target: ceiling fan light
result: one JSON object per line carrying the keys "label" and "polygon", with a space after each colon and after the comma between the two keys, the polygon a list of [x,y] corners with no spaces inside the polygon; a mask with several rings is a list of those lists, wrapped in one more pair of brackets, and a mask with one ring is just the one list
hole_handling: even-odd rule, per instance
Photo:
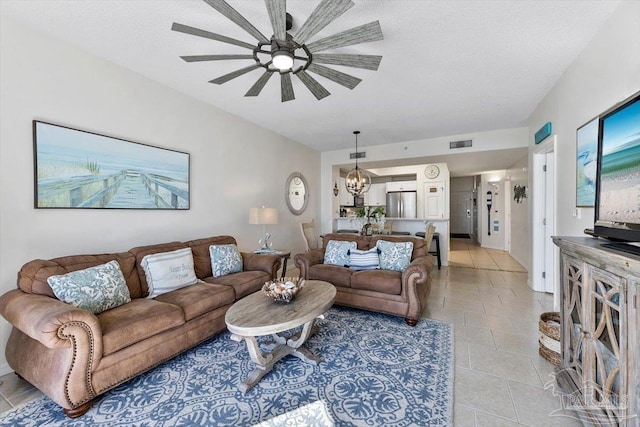
{"label": "ceiling fan light", "polygon": [[279,50],[272,53],[272,62],[274,67],[282,71],[288,70],[293,67],[294,60],[293,55],[291,52],[284,50]]}

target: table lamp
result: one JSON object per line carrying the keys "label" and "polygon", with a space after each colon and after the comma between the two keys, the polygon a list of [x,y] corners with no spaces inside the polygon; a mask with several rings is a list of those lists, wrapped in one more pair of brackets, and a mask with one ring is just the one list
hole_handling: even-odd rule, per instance
{"label": "table lamp", "polygon": [[263,207],[250,208],[249,217],[249,224],[254,224],[263,225],[263,238],[259,242],[260,245],[259,250],[265,252],[272,251],[272,244],[269,240],[271,236],[270,234],[266,232],[266,224],[278,224],[278,210],[275,208],[269,208],[262,206]]}

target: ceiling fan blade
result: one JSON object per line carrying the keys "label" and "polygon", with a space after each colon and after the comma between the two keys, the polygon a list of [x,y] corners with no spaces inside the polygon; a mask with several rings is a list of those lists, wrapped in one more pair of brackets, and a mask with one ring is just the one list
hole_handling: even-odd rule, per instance
{"label": "ceiling fan blade", "polygon": [[209,5],[223,15],[240,27],[259,41],[262,42],[268,42],[269,40],[257,29],[239,13],[224,0],[203,0]]}
{"label": "ceiling fan blade", "polygon": [[303,83],[312,93],[318,100],[320,100],[330,95],[330,92],[317,82],[314,78],[304,71],[300,71],[296,74]]}
{"label": "ceiling fan blade", "polygon": [[268,81],[274,74],[273,72],[269,72],[267,71],[258,79],[245,95],[245,97],[258,96],[261,91],[264,87]]}
{"label": "ceiling fan blade", "polygon": [[286,102],[295,99],[291,78],[291,73],[280,74],[281,78],[281,101]]}
{"label": "ceiling fan blade", "polygon": [[370,23],[359,26],[308,44],[307,46],[310,52],[314,53],[330,49],[344,47],[372,41],[382,40],[383,36],[379,22],[378,20]]}
{"label": "ceiling fan blade", "polygon": [[296,42],[301,45],[303,44],[334,20],[345,12],[355,4],[350,0],[323,0],[315,9],[293,37]]}
{"label": "ceiling fan blade", "polygon": [[286,0],[265,0],[266,5],[272,25],[274,31],[274,35],[276,39],[281,40],[286,40]]}
{"label": "ceiling fan blade", "polygon": [[358,78],[324,66],[313,63],[308,67],[308,71],[315,73],[333,81],[337,83],[350,89],[355,88],[362,80]]}
{"label": "ceiling fan blade", "polygon": [[371,70],[377,70],[383,56],[375,55],[340,54],[313,54],[313,62],[318,63],[340,65]]}
{"label": "ceiling fan blade", "polygon": [[222,60],[230,60],[249,59],[253,59],[253,55],[229,54],[223,55],[207,55],[185,56],[181,56],[182,59],[187,62],[215,61]]}
{"label": "ceiling fan blade", "polygon": [[172,30],[175,31],[196,36],[214,40],[238,46],[252,50],[256,47],[248,43],[243,42],[239,40],[231,38],[192,27],[177,23],[173,23]]}
{"label": "ceiling fan blade", "polygon": [[209,81],[209,83],[222,84],[247,73],[261,67],[257,64],[253,64],[253,65],[240,69]]}

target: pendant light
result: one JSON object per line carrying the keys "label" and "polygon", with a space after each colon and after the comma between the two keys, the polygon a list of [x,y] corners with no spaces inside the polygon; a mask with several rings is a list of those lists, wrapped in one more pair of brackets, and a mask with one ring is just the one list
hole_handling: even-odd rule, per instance
{"label": "pendant light", "polygon": [[371,185],[371,179],[368,173],[364,170],[358,167],[358,136],[361,131],[354,131],[356,148],[356,161],[355,168],[348,173],[345,179],[345,187],[349,193],[356,197],[368,191]]}

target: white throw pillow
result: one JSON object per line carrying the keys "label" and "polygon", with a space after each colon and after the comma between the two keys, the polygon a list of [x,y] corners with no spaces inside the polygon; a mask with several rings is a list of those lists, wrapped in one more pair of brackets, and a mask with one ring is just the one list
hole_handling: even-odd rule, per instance
{"label": "white throw pillow", "polygon": [[54,294],[59,300],[85,310],[98,314],[109,309],[131,302],[130,293],[118,262],[114,260],[105,264],[71,272],[64,275],[57,275],[51,276],[46,280],[52,289]]}
{"label": "white throw pillow", "polygon": [[366,250],[351,249],[348,251],[350,259],[349,266],[352,270],[363,270],[380,269],[380,262],[379,257],[380,249],[374,246],[372,249]]}
{"label": "white throw pillow", "polygon": [[194,263],[191,248],[186,248],[173,251],[154,254],[145,256],[141,261],[141,265],[144,271],[149,290],[148,298],[153,298],[163,294],[169,292],[194,284],[198,282],[194,269]]}

